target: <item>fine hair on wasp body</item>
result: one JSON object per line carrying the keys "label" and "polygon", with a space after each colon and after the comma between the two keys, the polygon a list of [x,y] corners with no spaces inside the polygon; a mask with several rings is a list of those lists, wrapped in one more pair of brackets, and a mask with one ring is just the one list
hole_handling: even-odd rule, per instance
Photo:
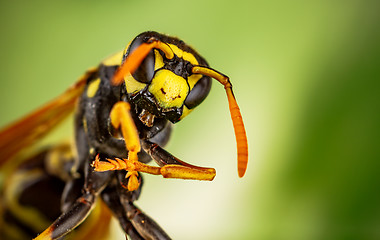
{"label": "fine hair on wasp body", "polygon": [[[20,158],[20,152],[45,135],[75,108],[75,139],[74,150],[67,143],[49,147],[24,159],[21,164],[12,167],[13,171],[7,174],[8,181],[1,190],[1,209],[0,239],[59,239],[72,231],[86,219],[90,212],[100,212],[89,216],[94,220],[85,222],[78,230],[74,231],[75,239],[104,239],[107,227],[112,214],[118,221],[122,229],[130,239],[170,239],[169,235],[152,219],[138,208],[134,203],[139,197],[142,185],[142,173],[161,175],[165,178],[173,178],[212,181],[216,174],[215,169],[195,166],[180,160],[162,148],[168,142],[171,132],[171,125],[181,120],[200,104],[209,94],[213,77],[222,84],[226,90],[237,143],[238,163],[238,173],[241,178],[246,170],[248,153],[246,135],[241,115],[232,90],[232,86],[227,76],[209,67],[208,63],[192,48],[179,39],[154,32],[144,32],[136,37],[123,51],[106,59],[97,67],[89,70],[78,82],[57,98],[18,121],[0,131],[0,151],[3,157],[0,161],[0,166],[10,166],[13,159]],[[93,210],[98,198],[102,199],[99,210]],[[158,166],[147,165],[153,159]],[[48,206],[50,201],[54,201],[53,210]],[[52,186],[45,182],[58,182]]]}

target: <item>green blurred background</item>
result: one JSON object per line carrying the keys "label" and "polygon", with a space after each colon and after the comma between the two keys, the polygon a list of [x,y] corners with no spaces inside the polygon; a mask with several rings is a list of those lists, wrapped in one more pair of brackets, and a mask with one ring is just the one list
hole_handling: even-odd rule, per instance
{"label": "green blurred background", "polygon": [[[240,180],[237,175],[235,142],[224,89],[215,82],[207,101],[177,125],[167,149],[175,155],[188,162],[217,168],[217,178],[212,182],[199,182],[176,180],[166,180],[156,176],[147,176],[141,198],[137,204],[157,221],[175,239],[380,239],[379,145],[380,129],[379,93],[380,67],[380,26],[379,1],[180,1],[39,1],[0,1],[1,36],[0,41],[0,127],[5,125],[60,94],[88,68],[97,64],[105,57],[121,49],[140,32],[153,30],[177,36],[196,48],[214,68],[230,76],[245,122],[248,136],[250,156],[246,176]],[[57,132],[50,142],[69,135],[70,121],[63,130]],[[119,232],[116,239],[125,239]]]}

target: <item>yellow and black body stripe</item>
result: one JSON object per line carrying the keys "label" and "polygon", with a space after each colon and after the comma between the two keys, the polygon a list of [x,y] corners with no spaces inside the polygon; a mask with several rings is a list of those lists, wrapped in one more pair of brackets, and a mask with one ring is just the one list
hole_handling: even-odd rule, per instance
{"label": "yellow and black body stripe", "polygon": [[[30,156],[20,160],[21,162],[15,167],[11,161],[3,167],[11,171],[4,172],[4,181],[2,185],[0,194],[1,198],[0,205],[0,239],[11,240],[32,239],[49,226],[61,213],[61,199],[65,184],[68,179],[67,175],[74,163],[71,147],[67,142],[53,147],[38,151]],[[111,214],[107,208],[102,203],[94,210],[86,223],[73,233],[74,239],[96,239],[101,240],[107,238]]]}

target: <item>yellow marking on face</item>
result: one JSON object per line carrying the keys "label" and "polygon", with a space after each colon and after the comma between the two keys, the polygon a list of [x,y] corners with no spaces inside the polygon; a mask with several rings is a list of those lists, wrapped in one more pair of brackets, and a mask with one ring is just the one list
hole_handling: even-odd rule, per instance
{"label": "yellow marking on face", "polygon": [[155,65],[154,69],[155,71],[163,67],[164,65],[163,58],[161,54],[160,54],[158,50],[154,50],[155,56]]}
{"label": "yellow marking on face", "polygon": [[193,90],[194,85],[202,78],[202,75],[200,74],[192,74],[192,75],[188,77],[188,82],[191,90],[192,88]]}
{"label": "yellow marking on face", "polygon": [[182,58],[187,61],[188,61],[192,64],[195,65],[199,65],[199,64],[194,55],[190,53],[184,51],[183,54]]}
{"label": "yellow marking on face", "polygon": [[152,82],[149,87],[149,92],[153,94],[161,107],[163,108],[182,107],[183,103],[187,96],[189,89],[188,85],[185,79],[181,77],[166,69],[162,69],[157,72],[152,80]]}
{"label": "yellow marking on face", "polygon": [[102,64],[106,66],[111,66],[120,65],[122,60],[123,55],[123,51],[121,51],[117,53],[112,55],[104,60],[103,60]]}
{"label": "yellow marking on face", "polygon": [[188,109],[184,104],[183,109],[183,111],[181,116],[180,119],[181,120],[185,117],[191,112],[194,110],[192,109]]}
{"label": "yellow marking on face", "polygon": [[182,58],[183,52],[183,50],[179,49],[176,45],[170,44],[168,44],[174,53],[176,55],[181,58]]}
{"label": "yellow marking on face", "polygon": [[129,74],[124,78],[125,82],[126,89],[129,94],[135,93],[145,88],[146,84],[144,83],[139,82],[136,80],[134,78],[131,74]]}
{"label": "yellow marking on face", "polygon": [[87,92],[87,97],[90,98],[94,97],[99,88],[100,81],[101,81],[99,77],[98,79],[97,79],[93,81],[88,85]]}
{"label": "yellow marking on face", "polygon": [[169,45],[173,51],[178,57],[190,62],[190,63],[194,65],[198,65],[198,62],[193,54],[190,53],[182,50],[175,45],[171,44],[169,44]]}

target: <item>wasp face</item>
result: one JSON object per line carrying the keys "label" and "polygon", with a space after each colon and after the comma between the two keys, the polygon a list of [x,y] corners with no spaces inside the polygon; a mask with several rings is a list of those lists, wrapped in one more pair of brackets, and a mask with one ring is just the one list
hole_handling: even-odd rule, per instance
{"label": "wasp face", "polygon": [[208,66],[205,60],[201,57],[191,48],[182,41],[178,39],[162,35],[155,32],[146,32],[141,34],[133,40],[127,49],[123,57],[123,61],[136,49],[142,44],[152,40],[159,40],[168,46],[167,50],[172,52],[172,58],[168,59],[163,51],[159,49],[152,49],[142,62],[134,73],[130,74],[125,77],[125,84],[130,100],[140,108],[140,120],[148,126],[152,126],[155,117],[165,118],[174,123],[182,119],[205,99],[209,92],[211,87],[211,78],[198,74],[193,74],[191,70],[193,66]]}

